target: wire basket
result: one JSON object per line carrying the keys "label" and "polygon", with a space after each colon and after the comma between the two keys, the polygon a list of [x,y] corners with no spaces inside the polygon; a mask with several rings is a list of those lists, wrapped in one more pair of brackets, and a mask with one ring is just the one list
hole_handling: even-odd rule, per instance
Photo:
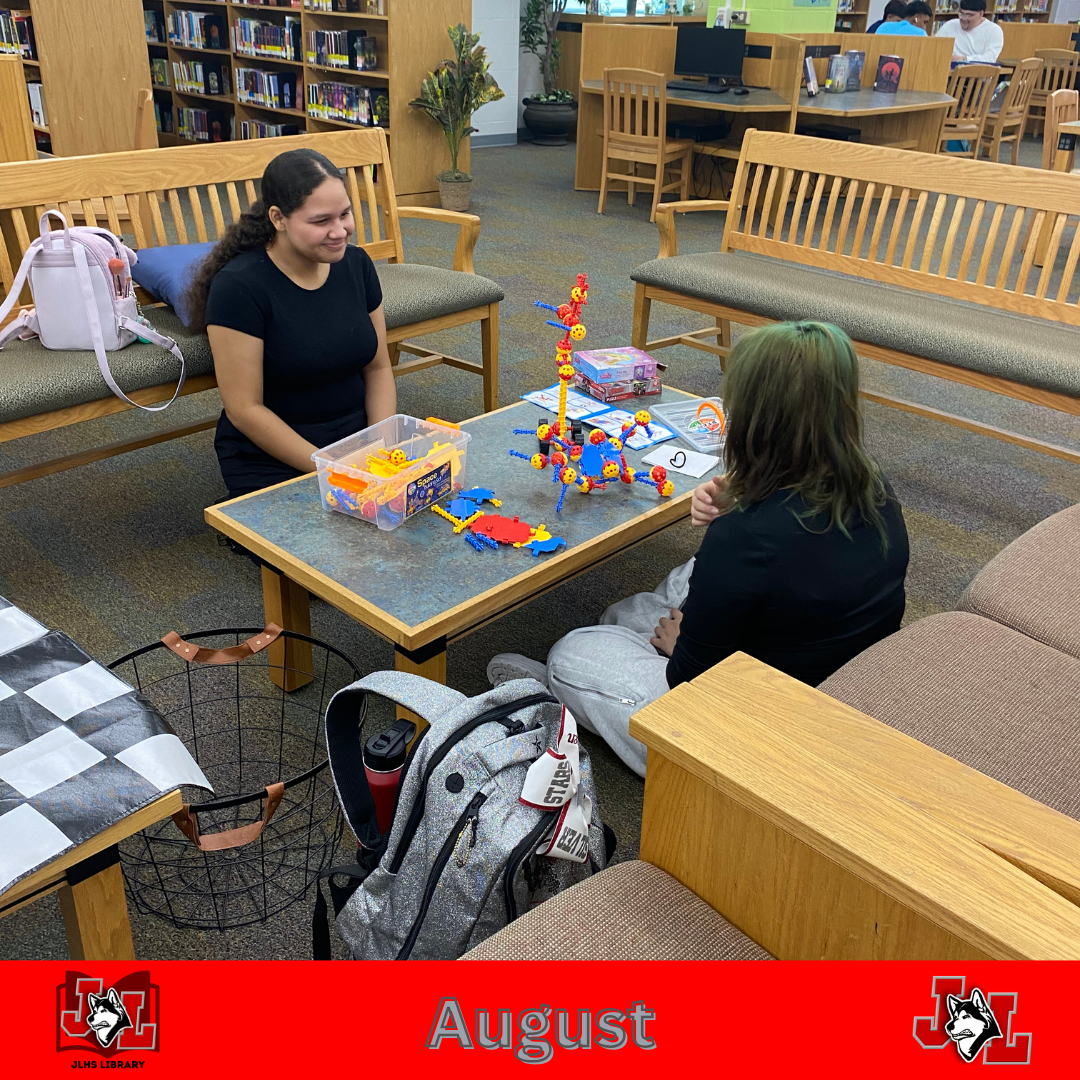
{"label": "wire basket", "polygon": [[210,630],[179,637],[175,634],[124,656],[108,666],[139,691],[170,723],[214,788],[214,799],[201,787],[183,787],[184,810],[120,844],[121,860],[128,890],[139,912],[161,916],[181,928],[226,930],[262,922],[300,900],[319,873],[331,865],[342,833],[342,816],[328,765],[322,716],[334,692],[361,677],[355,665],[339,651],[313,638],[273,628]]}

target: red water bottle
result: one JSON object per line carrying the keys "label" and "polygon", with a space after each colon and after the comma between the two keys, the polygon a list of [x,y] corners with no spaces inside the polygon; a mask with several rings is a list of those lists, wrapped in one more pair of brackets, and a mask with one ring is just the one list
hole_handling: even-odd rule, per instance
{"label": "red water bottle", "polygon": [[401,718],[389,728],[370,737],[365,744],[363,752],[364,768],[376,807],[377,823],[380,835],[386,834],[391,828],[397,791],[403,766],[406,759],[408,746],[416,734],[416,724]]}

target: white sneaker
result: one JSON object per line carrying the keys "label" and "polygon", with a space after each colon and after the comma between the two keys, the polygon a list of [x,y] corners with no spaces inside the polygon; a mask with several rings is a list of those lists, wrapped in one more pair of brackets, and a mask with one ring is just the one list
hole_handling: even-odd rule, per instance
{"label": "white sneaker", "polygon": [[487,677],[492,686],[496,687],[507,681],[529,678],[537,681],[547,687],[547,665],[519,654],[507,653],[494,656],[487,666]]}

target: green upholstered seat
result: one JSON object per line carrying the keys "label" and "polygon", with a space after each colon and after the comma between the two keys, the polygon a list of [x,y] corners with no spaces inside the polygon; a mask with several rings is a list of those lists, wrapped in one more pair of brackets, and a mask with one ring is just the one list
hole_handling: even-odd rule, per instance
{"label": "green upholstered seat", "polygon": [[[36,339],[28,341],[12,341],[0,351],[0,424],[113,396],[103,379],[92,351],[57,351],[46,349]],[[180,363],[169,353],[154,345],[136,343],[108,354],[111,370],[118,384],[125,393],[177,381]],[[145,314],[152,326],[160,332],[174,338],[185,358],[188,379],[213,371],[212,355],[206,335],[186,330],[171,308],[147,308]]]}
{"label": "green upholstered seat", "polygon": [[744,253],[704,253],[660,259],[639,265],[630,273],[633,281],[721,304],[775,320],[817,320],[837,324],[855,340],[1063,394],[1080,397],[1080,329],[1037,318],[998,311],[988,307]]}
{"label": "green upholstered seat", "polygon": [[384,312],[388,329],[394,329],[501,301],[505,293],[495,282],[478,275],[419,264],[398,264],[378,264],[377,268],[384,295]]}

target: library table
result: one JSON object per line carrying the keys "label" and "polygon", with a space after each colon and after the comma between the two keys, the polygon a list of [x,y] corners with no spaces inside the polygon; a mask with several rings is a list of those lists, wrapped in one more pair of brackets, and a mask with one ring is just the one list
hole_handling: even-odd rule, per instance
{"label": "library table", "polygon": [[[267,619],[293,631],[309,633],[309,592],[319,597],[394,644],[396,667],[445,684],[447,645],[689,516],[691,490],[701,481],[680,473],[668,473],[676,491],[663,499],[648,485],[616,483],[587,495],[570,489],[560,516],[554,513],[561,486],[553,481],[550,469],[539,472],[507,452],[512,448],[531,454],[537,450],[536,437],[512,435],[512,428],[533,428],[547,412],[523,401],[463,422],[460,427],[473,437],[467,448],[465,487],[489,487],[503,503],[497,510],[485,504],[485,512],[520,518],[564,538],[568,547],[540,557],[512,547],[476,552],[449,523],[432,512],[419,512],[393,531],[380,531],[372,524],[324,508],[314,473],[205,509],[206,522],[261,558]],[[615,403],[629,412],[692,395],[667,387],[660,395]],[[649,451],[626,451],[627,463],[637,469]]]}

